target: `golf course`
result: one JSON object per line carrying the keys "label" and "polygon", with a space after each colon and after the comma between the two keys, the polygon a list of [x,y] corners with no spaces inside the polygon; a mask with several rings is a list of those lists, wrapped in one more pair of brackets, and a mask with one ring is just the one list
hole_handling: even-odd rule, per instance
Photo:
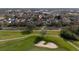
{"label": "golf course", "polygon": [[[36,44],[35,41],[38,40],[38,37],[41,37],[40,32],[40,30],[33,30],[33,32],[29,34],[23,34],[22,31],[16,30],[1,30],[0,33],[0,51],[78,51],[79,49],[78,50],[79,46],[78,47],[79,42],[78,41],[76,42],[72,42],[64,40],[64,39],[59,36],[60,32],[59,30],[47,30],[46,36],[45,34],[42,40],[46,42],[46,43],[51,42],[57,45],[59,47],[55,48],[51,48],[41,47],[38,46],[38,47],[34,45]],[[42,39],[40,38],[39,38],[40,40]]]}

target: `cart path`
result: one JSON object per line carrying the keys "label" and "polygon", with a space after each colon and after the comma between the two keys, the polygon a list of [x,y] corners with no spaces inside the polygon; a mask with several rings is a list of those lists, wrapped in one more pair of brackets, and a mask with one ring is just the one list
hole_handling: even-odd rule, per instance
{"label": "cart path", "polygon": [[[37,36],[38,35],[40,34],[31,34],[29,35],[28,35],[21,37],[9,39],[1,39],[0,42],[7,41],[20,39],[21,41],[23,38],[27,38],[33,35]],[[58,35],[45,35],[48,36],[59,37]]]}
{"label": "cart path", "polygon": [[21,37],[9,39],[0,40],[0,42],[6,41],[15,40],[19,39],[22,40],[22,38],[27,38],[33,35],[38,35],[36,34],[31,34],[29,35],[28,35]]}
{"label": "cart path", "polygon": [[76,45],[69,41],[67,41],[67,42],[77,49],[79,50],[79,49]]}
{"label": "cart path", "polygon": [[[33,35],[38,36],[40,34],[31,34],[29,35],[28,35],[21,37],[10,39],[0,40],[0,42],[5,42],[13,40],[18,40],[16,39],[23,40],[23,38],[27,38]],[[69,41],[67,41],[67,42],[77,49],[78,51],[79,49],[79,48],[71,42]],[[46,35],[48,36],[59,37],[61,36],[55,35]]]}

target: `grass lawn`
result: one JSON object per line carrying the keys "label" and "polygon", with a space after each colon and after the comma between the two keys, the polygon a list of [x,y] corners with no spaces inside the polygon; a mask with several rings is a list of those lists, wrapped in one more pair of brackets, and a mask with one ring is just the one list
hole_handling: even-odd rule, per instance
{"label": "grass lawn", "polygon": [[45,36],[45,40],[54,42],[55,43],[60,47],[61,47],[69,51],[74,51],[79,50],[75,48],[75,47],[68,43],[60,37],[47,36]]}
{"label": "grass lawn", "polygon": [[49,31],[48,30],[47,35],[59,35],[60,33],[60,31],[51,31],[53,30]]}
{"label": "grass lawn", "polygon": [[36,36],[30,36],[32,37],[28,37],[21,40],[20,39],[18,40],[14,40],[10,41],[0,42],[0,51],[25,51],[31,49],[34,45],[34,43]]}
{"label": "grass lawn", "polygon": [[14,40],[10,41],[0,42],[0,51],[64,51],[66,49],[63,48],[59,48],[61,47],[54,49],[42,48],[36,47],[34,46],[35,42],[34,44],[35,40],[35,38],[38,36],[31,36],[26,38],[25,38],[21,40],[20,39],[18,40]]}
{"label": "grass lawn", "polygon": [[[31,35],[30,37],[24,38],[20,40],[21,39],[8,41],[0,42],[0,51],[60,51],[69,50],[74,51],[72,50],[76,51],[77,49],[70,44],[68,43],[60,37],[48,36],[49,35],[59,35],[60,31],[49,31],[48,30],[47,35],[44,36],[45,39],[43,40],[50,41],[56,43],[59,47],[55,49],[42,48],[36,47],[34,46],[36,38],[38,37],[38,35],[34,36],[36,35]],[[9,39],[18,37],[25,36],[20,32],[22,31],[18,31],[8,30],[10,31],[6,30],[8,31],[0,31],[0,39]],[[37,31],[35,32],[34,30],[32,34],[39,34],[39,31]],[[27,34],[26,36],[28,36]],[[29,35],[30,35],[30,34],[29,33]]]}
{"label": "grass lawn", "polygon": [[[59,35],[60,33],[60,31],[48,30],[47,33],[47,35]],[[33,33],[40,33],[40,31],[38,30],[35,31],[34,29]]]}
{"label": "grass lawn", "polygon": [[0,33],[0,40],[4,39],[8,39],[20,37],[25,36],[23,35],[22,35],[21,31],[11,30],[1,30]]}
{"label": "grass lawn", "polygon": [[[55,50],[69,50],[72,51],[72,50],[75,51],[75,50],[79,50],[74,47],[75,47],[70,44],[65,40],[63,38],[60,37],[56,37],[56,36],[59,36],[60,33],[60,31],[48,30],[46,36],[45,36],[45,40],[51,41],[57,44],[59,47],[58,49],[55,49]],[[37,31],[36,32],[34,31],[34,33],[39,33],[39,31]],[[77,45],[79,45],[79,41]],[[50,35],[52,35],[50,36]],[[53,50],[54,50],[54,49]]]}
{"label": "grass lawn", "polygon": [[31,51],[66,51],[66,49],[62,48],[51,49],[47,48],[42,48],[38,47],[34,47],[31,49],[28,50]]}
{"label": "grass lawn", "polygon": [[78,47],[79,47],[79,41],[71,41],[72,43]]}

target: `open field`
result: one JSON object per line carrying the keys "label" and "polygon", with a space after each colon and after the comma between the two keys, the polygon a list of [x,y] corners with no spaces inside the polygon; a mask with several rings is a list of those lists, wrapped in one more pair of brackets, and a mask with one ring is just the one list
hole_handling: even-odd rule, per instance
{"label": "open field", "polygon": [[46,51],[59,50],[66,50],[62,48],[51,49],[45,48],[34,47],[36,46],[34,46],[35,42],[34,44],[35,40],[35,38],[38,36],[30,36],[32,37],[28,37],[21,39],[9,41],[6,41],[0,42],[0,50],[2,51],[6,50],[4,51],[10,51],[8,50],[12,51],[10,50],[18,51],[22,51],[20,50],[24,51],[26,50],[29,51],[30,50],[39,51],[37,50],[42,51]]}
{"label": "open field", "polygon": [[71,42],[79,48],[79,41],[71,41]]}
{"label": "open field", "polygon": [[[47,30],[47,34],[50,35],[48,34],[53,35],[59,35],[60,31],[61,30]],[[33,33],[40,33],[40,30],[34,30]]]}
{"label": "open field", "polygon": [[65,41],[61,38],[59,37],[48,36],[44,37],[47,38],[45,39],[51,41],[55,43],[60,47],[65,48],[67,50],[73,51],[71,50],[75,51],[73,50],[79,50],[77,49],[73,46]]}
{"label": "open field", "polygon": [[[70,51],[74,51],[79,50],[71,44],[70,44],[62,38],[60,37],[59,36],[60,31],[51,31],[51,30],[47,32],[47,33],[44,37],[45,39],[43,40],[48,41],[49,41],[54,43],[58,45],[58,48],[54,49],[44,48],[36,47],[34,46],[36,38],[41,35],[39,33],[41,32],[39,31],[33,31],[33,33],[27,35],[23,35],[21,31],[17,31],[11,30],[7,31],[9,30],[2,30],[4,31],[0,31],[0,40],[6,40],[4,41],[0,41],[0,50],[3,51],[66,51],[66,50]],[[12,40],[8,40],[8,41],[5,39],[14,39],[12,38],[17,38],[19,39]],[[23,38],[19,38],[20,37],[25,37]]]}
{"label": "open field", "polygon": [[8,39],[20,37],[25,36],[23,35],[22,34],[20,31],[12,30],[1,30],[0,33],[0,40],[4,39]]}

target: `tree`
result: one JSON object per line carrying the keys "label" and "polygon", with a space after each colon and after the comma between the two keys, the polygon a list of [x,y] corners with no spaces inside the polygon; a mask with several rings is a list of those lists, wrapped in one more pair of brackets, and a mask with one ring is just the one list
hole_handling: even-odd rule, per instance
{"label": "tree", "polygon": [[[75,28],[74,25],[72,29],[72,26],[69,26],[61,30],[60,35],[62,37],[68,40],[79,40],[79,29],[78,31],[79,28]],[[74,28],[76,29],[73,29]]]}
{"label": "tree", "polygon": [[46,26],[43,26],[41,29],[40,34],[41,32],[41,36],[44,36],[45,35],[47,31]]}
{"label": "tree", "polygon": [[23,33],[28,34],[26,33],[31,33],[32,31],[36,26],[36,25],[32,19],[29,19],[25,21],[25,28]]}
{"label": "tree", "polygon": [[77,40],[77,39],[75,35],[75,34],[68,30],[62,30],[61,33],[61,37],[62,37],[68,40]]}

